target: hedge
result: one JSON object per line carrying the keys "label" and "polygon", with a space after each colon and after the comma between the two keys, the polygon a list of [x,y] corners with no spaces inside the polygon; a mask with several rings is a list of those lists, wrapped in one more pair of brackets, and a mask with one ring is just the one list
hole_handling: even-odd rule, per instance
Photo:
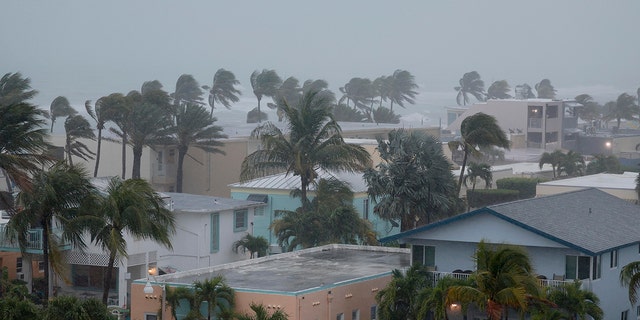
{"label": "hedge", "polygon": [[478,189],[476,190],[467,190],[467,200],[470,207],[475,208],[479,208],[495,204],[507,202],[514,201],[519,199],[519,191],[515,190],[497,189]]}
{"label": "hedge", "polygon": [[535,197],[536,193],[536,185],[543,180],[536,178],[528,178],[514,177],[512,178],[506,178],[500,179],[496,181],[496,185],[498,189],[516,190],[519,191],[520,199],[524,199],[531,198]]}

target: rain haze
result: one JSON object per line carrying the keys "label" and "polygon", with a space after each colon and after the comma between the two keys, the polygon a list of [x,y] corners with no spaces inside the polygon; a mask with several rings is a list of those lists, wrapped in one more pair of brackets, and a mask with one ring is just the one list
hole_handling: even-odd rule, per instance
{"label": "rain haze", "polygon": [[139,88],[144,81],[159,79],[171,93],[180,74],[191,74],[203,85],[210,85],[215,71],[221,67],[232,71],[241,82],[243,96],[237,108],[245,112],[256,106],[248,77],[253,70],[275,69],[282,78],[294,76],[302,81],[309,79],[326,79],[334,93],[353,77],[375,78],[401,68],[410,71],[420,87],[416,105],[397,111],[401,113],[436,111],[456,104],[454,87],[465,72],[478,71],[487,87],[495,80],[507,80],[512,88],[517,84],[527,83],[532,85],[547,77],[558,91],[558,98],[571,98],[586,92],[600,102],[612,100],[624,91],[633,95],[640,84],[640,42],[637,37],[640,0],[607,1],[543,0],[533,2],[495,1],[250,1],[75,1],[4,1],[0,13],[0,73],[19,72],[32,79],[32,87],[40,92],[33,102],[46,109],[56,96],[65,95],[77,109],[87,99],[94,100],[114,92],[126,93]]}

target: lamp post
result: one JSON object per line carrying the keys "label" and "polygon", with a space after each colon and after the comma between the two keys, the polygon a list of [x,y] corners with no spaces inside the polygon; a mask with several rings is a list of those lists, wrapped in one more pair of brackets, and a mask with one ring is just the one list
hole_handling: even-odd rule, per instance
{"label": "lamp post", "polygon": [[[166,293],[166,284],[164,280],[163,280],[160,285],[161,289],[162,289],[161,298],[161,320],[164,320],[166,311],[165,309]],[[153,294],[154,290],[152,285],[151,284],[149,277],[147,277],[147,281],[145,286],[143,290],[145,294]]]}

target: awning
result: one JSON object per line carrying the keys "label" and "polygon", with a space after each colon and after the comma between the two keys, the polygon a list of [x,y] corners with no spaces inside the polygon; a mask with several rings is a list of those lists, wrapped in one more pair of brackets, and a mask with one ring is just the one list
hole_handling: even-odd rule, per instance
{"label": "awning", "polygon": [[268,195],[262,194],[250,194],[247,198],[248,201],[253,201],[267,203],[268,201]]}

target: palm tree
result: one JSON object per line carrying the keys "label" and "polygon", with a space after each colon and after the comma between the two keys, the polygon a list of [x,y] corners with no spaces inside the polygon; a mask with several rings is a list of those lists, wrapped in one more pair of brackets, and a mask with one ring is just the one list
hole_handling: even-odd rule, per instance
{"label": "palm tree", "polygon": [[241,83],[236,78],[233,72],[221,68],[218,69],[213,78],[213,82],[211,87],[202,87],[206,90],[209,90],[209,95],[208,102],[211,108],[211,115],[212,117],[215,102],[220,103],[228,109],[230,109],[231,103],[235,103],[239,101],[239,96],[242,92],[235,87]]}
{"label": "palm tree", "polygon": [[580,103],[583,107],[576,108],[576,116],[577,116],[586,121],[592,121],[600,118],[600,110],[601,106],[597,102],[593,101],[593,99],[590,95],[586,94],[582,94],[575,97],[576,102]]}
{"label": "palm tree", "polygon": [[176,83],[176,87],[174,92],[170,96],[173,98],[174,106],[178,106],[182,104],[188,103],[193,104],[203,104],[202,100],[203,100],[202,96],[203,92],[199,84],[192,75],[186,74],[182,74],[178,79]]}
{"label": "palm tree", "polygon": [[[0,169],[5,172],[7,179],[7,185],[12,192],[12,182],[16,184],[21,190],[26,191],[30,190],[31,181],[30,177],[39,171],[42,165],[50,161],[46,153],[50,146],[47,141],[48,133],[46,129],[45,112],[26,102],[19,102],[12,104],[0,103],[0,156]],[[0,101],[8,101],[13,99],[0,96]]]}
{"label": "palm tree", "polygon": [[464,74],[462,78],[459,81],[459,86],[454,87],[454,90],[458,92],[456,100],[459,105],[466,105],[469,101],[469,94],[474,96],[478,101],[484,101],[484,83],[481,79],[480,75],[476,71],[472,71]]}
{"label": "palm tree", "polygon": [[621,119],[632,120],[637,120],[636,115],[640,114],[640,109],[636,103],[635,104],[636,99],[635,97],[626,93],[622,93],[624,94],[619,95],[615,103],[607,103],[608,107],[608,112],[605,118],[609,120],[616,119],[617,123],[617,128],[620,128]]}
{"label": "palm tree", "polygon": [[450,287],[455,286],[469,285],[470,283],[469,279],[459,279],[449,276],[445,276],[445,277],[438,279],[435,287],[427,286],[420,291],[418,300],[420,304],[419,308],[418,319],[427,319],[429,314],[433,314],[433,319],[438,320],[444,320],[448,319],[447,314],[447,295]]}
{"label": "palm tree", "polygon": [[161,89],[153,89],[130,92],[127,96],[127,100],[129,113],[126,116],[125,122],[128,126],[128,143],[132,146],[133,152],[132,178],[136,179],[141,177],[140,169],[143,147],[152,145],[157,143],[167,135],[167,130],[172,124],[172,113],[174,112],[169,102],[169,95]]}
{"label": "palm tree", "polygon": [[474,303],[480,308],[486,310],[488,318],[494,320],[501,319],[503,313],[509,308],[516,308],[522,311],[527,309],[527,301],[529,297],[539,297],[540,293],[537,284],[537,280],[533,275],[533,270],[528,256],[524,250],[519,247],[503,245],[497,248],[493,248],[484,242],[480,242],[474,258],[478,270],[472,276],[475,285],[469,286],[452,286],[447,295],[447,305],[455,302]]}
{"label": "palm tree", "polygon": [[149,183],[141,179],[122,180],[118,177],[113,177],[108,186],[96,199],[94,211],[94,218],[91,224],[91,241],[102,247],[109,254],[109,258],[104,278],[102,302],[106,304],[108,297],[114,264],[117,256],[127,257],[127,244],[124,235],[128,234],[136,239],[153,240],[171,249],[171,236],[175,231],[175,222],[173,213],[165,208],[163,200],[153,189]]}
{"label": "palm tree", "polygon": [[240,248],[244,254],[248,250],[250,253],[250,259],[253,259],[255,257],[261,257],[266,255],[269,244],[266,238],[259,236],[256,237],[250,234],[247,234],[239,240],[234,242],[232,246],[234,252],[238,253]]}
{"label": "palm tree", "polygon": [[428,223],[440,214],[447,212],[454,207],[452,200],[456,190],[455,182],[450,170],[450,165],[443,153],[440,142],[431,136],[419,131],[410,132],[401,129],[389,132],[388,139],[378,138],[378,151],[382,160],[375,169],[368,169],[363,176],[368,185],[368,194],[376,203],[373,211],[386,221],[400,221],[401,232],[414,228],[419,220],[421,225]]}
{"label": "palm tree", "polygon": [[546,164],[550,164],[552,167],[553,176],[554,180],[557,177],[556,172],[556,170],[560,165],[562,161],[565,156],[563,152],[560,150],[555,150],[553,153],[545,152],[541,155],[541,157],[539,161],[539,167],[541,170],[545,163]]}
{"label": "palm tree", "polygon": [[324,94],[320,91],[310,91],[304,95],[297,108],[286,103],[284,110],[289,130],[287,135],[272,123],[266,123],[253,130],[252,136],[261,140],[262,148],[252,153],[245,158],[242,164],[241,177],[243,181],[278,171],[283,171],[300,176],[301,199],[304,207],[308,203],[307,192],[308,187],[318,176],[317,170],[321,169],[353,172],[365,170],[370,164],[370,157],[367,151],[361,146],[346,143],[341,136],[341,128],[334,119],[332,113],[332,107],[335,101],[332,96]]}
{"label": "palm tree", "polygon": [[588,316],[595,320],[599,320],[603,319],[603,311],[599,306],[599,298],[591,291],[581,289],[581,282],[577,280],[573,281],[575,282],[563,284],[561,288],[555,288],[549,287],[548,299],[569,315],[569,320],[587,319]]}
{"label": "palm tree", "polygon": [[399,106],[404,108],[404,102],[411,104],[415,104],[415,96],[419,93],[415,90],[419,88],[415,81],[414,76],[409,71],[397,69],[391,76],[386,78],[388,82],[387,89],[384,96],[390,100],[390,110],[393,111],[394,102],[398,104]]}
{"label": "palm tree", "polygon": [[631,304],[634,305],[638,302],[638,290],[640,287],[640,261],[634,261],[622,267],[620,274],[620,281],[622,285],[628,288],[628,297]]}
{"label": "palm tree", "polygon": [[20,72],[15,73],[5,73],[0,80],[0,104],[5,106],[10,105],[24,103],[33,98],[37,93],[37,91],[31,88],[31,80],[28,78],[23,78]]}
{"label": "palm tree", "polygon": [[513,97],[509,93],[511,89],[507,81],[505,80],[500,80],[492,83],[487,90],[487,99],[509,99]]}
{"label": "palm tree", "polygon": [[537,97],[539,98],[550,99],[555,99],[556,95],[556,91],[551,83],[549,79],[544,79],[535,85],[535,88],[537,92]]}
{"label": "palm tree", "polygon": [[257,70],[252,73],[250,77],[250,81],[254,94],[258,101],[257,109],[259,117],[258,122],[261,122],[260,109],[260,103],[263,96],[272,97],[276,94],[278,88],[282,82],[282,80],[277,74],[275,70],[270,70],[264,69],[261,73]]}
{"label": "palm tree", "polygon": [[276,219],[270,226],[277,238],[278,243],[281,247],[285,247],[287,251],[292,251],[298,247],[307,248],[330,243],[365,244],[373,244],[377,241],[369,223],[365,220],[359,217],[357,210],[353,206],[353,193],[345,183],[334,179],[321,179],[317,184],[316,196],[307,208],[301,207],[294,211],[283,210],[278,213],[280,218]]}
{"label": "palm tree", "polygon": [[224,154],[220,147],[224,145],[220,140],[228,137],[222,133],[223,129],[219,126],[213,125],[218,119],[211,116],[207,110],[202,106],[188,103],[176,107],[175,122],[174,126],[169,129],[169,137],[160,141],[164,144],[176,145],[178,150],[178,161],[176,183],[176,192],[183,193],[183,175],[184,159],[187,154],[190,147],[198,148],[206,152]]}
{"label": "palm tree", "polygon": [[588,163],[586,170],[586,174],[590,175],[591,174],[604,173],[602,172],[618,174],[622,172],[621,165],[619,159],[614,155],[595,154],[593,160]]}
{"label": "palm tree", "polygon": [[64,124],[65,130],[65,151],[67,155],[67,160],[70,165],[73,165],[72,156],[76,156],[86,161],[93,158],[94,154],[84,142],[77,140],[81,138],[86,139],[95,140],[95,135],[87,119],[80,115],[77,114],[67,117]]}
{"label": "palm tree", "polygon": [[463,158],[458,185],[458,195],[463,182],[464,175],[462,174],[466,168],[466,164],[469,154],[478,156],[479,152],[478,148],[491,147],[499,147],[509,149],[509,142],[504,132],[499,126],[495,118],[484,113],[480,112],[464,119],[461,124],[461,141],[451,141],[447,144],[452,151],[460,149],[463,153]]}
{"label": "palm tree", "polygon": [[8,298],[4,297],[6,298],[0,299],[0,317],[4,320],[12,320],[35,319],[41,319],[42,317],[40,309],[42,309],[30,300],[12,297]]}
{"label": "palm tree", "polygon": [[559,164],[558,169],[558,176],[564,171],[568,176],[583,175],[585,172],[585,163],[584,158],[581,154],[577,153],[570,149],[562,158]]}
{"label": "palm tree", "polygon": [[533,92],[533,90],[529,84],[525,83],[521,85],[517,85],[515,88],[515,95],[517,99],[529,99],[536,98],[536,96]]}
{"label": "palm tree", "polygon": [[[37,172],[33,177],[33,184],[31,189],[21,191],[18,196],[17,203],[22,209],[13,216],[8,225],[12,238],[18,240],[22,251],[26,250],[29,228],[36,227],[42,229],[42,243],[43,259],[46,265],[44,272],[45,281],[49,289],[45,291],[44,301],[47,301],[52,289],[51,284],[50,268],[59,275],[63,275],[63,268],[62,253],[59,246],[67,242],[82,249],[85,245],[82,235],[83,224],[79,223],[82,215],[87,212],[80,207],[92,196],[94,190],[84,169],[62,163],[58,163],[46,171]],[[54,234],[53,225],[54,220],[62,232],[60,236]]]}
{"label": "palm tree", "polygon": [[283,81],[273,97],[274,103],[268,103],[267,106],[272,109],[277,109],[278,120],[280,123],[283,119],[284,115],[284,104],[297,105],[302,94],[302,89],[299,84],[299,80],[292,76]]}
{"label": "palm tree", "polygon": [[280,309],[270,314],[267,310],[264,305],[251,302],[250,307],[253,312],[254,312],[255,316],[252,316],[248,314],[241,315],[237,316],[237,320],[287,320],[288,316],[285,311]]}
{"label": "palm tree", "polygon": [[339,89],[343,95],[337,103],[341,103],[346,100],[346,103],[349,107],[349,101],[353,101],[353,108],[362,110],[370,121],[373,121],[371,114],[372,113],[371,106],[374,101],[374,96],[376,95],[373,84],[370,79],[364,78],[356,78],[351,79],[349,82]]}
{"label": "palm tree", "polygon": [[214,316],[220,313],[233,308],[235,300],[234,290],[225,283],[222,276],[216,276],[216,277],[204,280],[205,281],[198,281],[194,282],[194,297],[199,310],[202,302],[207,302],[207,313],[206,318],[209,320]]}
{"label": "palm tree", "polygon": [[476,185],[477,179],[482,179],[485,183],[485,188],[487,189],[491,187],[493,177],[492,175],[491,166],[485,163],[470,162],[467,170],[467,174],[465,175],[463,183],[467,186],[467,182],[471,181],[472,185],[472,191],[474,191]]}
{"label": "palm tree", "polygon": [[421,302],[419,299],[419,292],[431,286],[431,278],[426,268],[420,264],[414,264],[404,272],[397,269],[392,271],[392,279],[386,287],[382,289],[377,293],[375,298],[378,303],[378,312],[381,320],[412,320],[425,319],[417,316],[420,312]]}
{"label": "palm tree", "polygon": [[96,161],[94,171],[94,177],[97,177],[100,160],[101,152],[102,131],[105,129],[105,125],[108,121],[112,121],[116,117],[116,113],[123,108],[121,104],[124,104],[124,96],[119,93],[114,93],[107,96],[102,97],[97,100],[95,105],[92,109],[90,100],[85,101],[85,108],[90,117],[96,121],[96,128],[98,132],[97,139]]}
{"label": "palm tree", "polygon": [[52,102],[50,106],[49,116],[51,120],[51,132],[53,132],[53,129],[56,118],[61,117],[68,117],[77,114],[76,110],[72,108],[67,98],[63,96],[57,96]]}

